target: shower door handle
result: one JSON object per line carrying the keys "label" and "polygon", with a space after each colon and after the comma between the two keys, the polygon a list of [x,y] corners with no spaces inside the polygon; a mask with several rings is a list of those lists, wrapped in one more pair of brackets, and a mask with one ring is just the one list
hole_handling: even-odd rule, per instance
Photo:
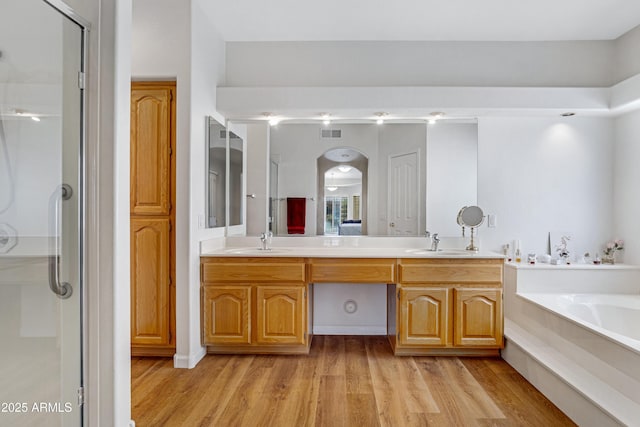
{"label": "shower door handle", "polygon": [[71,296],[73,290],[70,283],[60,281],[60,238],[62,201],[70,199],[73,192],[71,187],[67,184],[61,184],[51,195],[49,201],[49,231],[53,233],[53,239],[50,240],[48,268],[49,274],[49,286],[52,292],[62,299],[66,299]]}

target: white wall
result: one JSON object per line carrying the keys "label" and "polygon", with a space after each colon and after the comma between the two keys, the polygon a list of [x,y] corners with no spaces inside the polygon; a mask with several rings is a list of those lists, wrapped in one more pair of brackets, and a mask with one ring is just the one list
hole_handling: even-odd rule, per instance
{"label": "white wall", "polygon": [[[185,299],[177,301],[181,308],[176,311],[176,321],[180,320],[177,332],[178,345],[175,360],[175,367],[192,368],[205,355],[205,349],[201,346],[200,329],[200,261],[199,241],[221,236],[225,232],[221,229],[203,229],[198,226],[206,211],[205,182],[207,178],[204,157],[207,151],[206,136],[206,116],[212,116],[224,124],[224,119],[216,110],[216,87],[225,81],[225,67],[224,63],[225,47],[224,42],[210,19],[212,5],[205,0],[192,0],[190,14],[190,60],[189,64],[191,81],[189,90],[190,104],[190,137],[186,142],[189,148],[188,161],[182,173],[178,171],[178,176],[188,177],[189,187],[183,197],[183,201],[178,200],[179,206],[189,206],[183,221],[187,223],[189,238],[184,247],[176,248],[177,254],[184,254],[188,267],[184,275],[178,275],[177,284],[182,284],[187,291],[184,295]],[[235,131],[244,138],[244,128]]]}
{"label": "white wall", "polygon": [[529,252],[547,253],[548,232],[553,231],[573,232],[576,253],[580,255],[586,251],[602,253],[602,245],[612,237],[613,203],[613,120],[606,118],[583,117],[559,118],[482,118],[478,120],[479,136],[478,205],[488,214],[497,214],[497,228],[481,227],[479,231],[483,249],[500,251],[503,244],[521,239],[523,255]]}
{"label": "white wall", "polygon": [[375,41],[362,42],[227,42],[227,86],[486,86],[541,86],[592,87],[609,86],[613,83],[611,66],[615,52],[614,41],[526,42],[393,42]]}
{"label": "white wall", "polygon": [[614,179],[614,224],[612,238],[620,238],[625,240],[625,248],[622,255],[625,263],[640,264],[640,227],[637,222],[640,217],[640,193],[638,189],[638,183],[640,183],[640,110],[620,117],[615,120],[615,140]]}
{"label": "white wall", "polygon": [[193,367],[205,353],[200,343],[199,272],[199,241],[223,235],[224,231],[219,229],[199,229],[199,222],[205,214],[205,117],[209,115],[224,123],[224,119],[215,111],[216,99],[215,87],[224,81],[224,43],[214,26],[210,24],[210,6],[204,0],[193,0],[189,2],[176,2],[169,0],[136,0],[134,4],[132,45],[133,53],[132,75],[134,79],[175,79],[177,83],[177,123],[176,231],[176,350],[175,363],[176,367]]}
{"label": "white wall", "polygon": [[613,78],[614,82],[619,82],[640,73],[640,55],[637,54],[640,47],[640,25],[623,35],[615,41],[615,60],[613,68]]}

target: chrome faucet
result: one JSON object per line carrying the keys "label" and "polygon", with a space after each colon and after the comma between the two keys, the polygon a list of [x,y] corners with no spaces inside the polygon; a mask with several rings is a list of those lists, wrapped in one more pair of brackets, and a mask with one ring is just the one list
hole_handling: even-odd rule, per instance
{"label": "chrome faucet", "polygon": [[438,247],[440,240],[438,236],[438,233],[434,233],[432,236],[431,241],[431,251],[438,251]]}
{"label": "chrome faucet", "polygon": [[273,234],[271,231],[267,231],[269,232],[265,232],[261,233],[260,237],[261,245],[261,250],[271,250],[270,246]]}

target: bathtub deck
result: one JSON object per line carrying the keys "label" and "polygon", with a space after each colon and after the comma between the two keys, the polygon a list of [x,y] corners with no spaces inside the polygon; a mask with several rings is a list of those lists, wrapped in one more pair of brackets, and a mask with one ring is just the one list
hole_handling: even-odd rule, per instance
{"label": "bathtub deck", "polygon": [[[616,426],[621,422],[629,426],[636,425],[640,417],[640,406],[635,402],[587,370],[553,346],[530,333],[506,318],[505,323],[506,346],[502,357],[571,417],[581,425]],[[579,394],[584,401],[579,404],[573,404],[574,409],[567,411],[567,404],[558,403],[567,399],[568,395],[566,387],[570,388],[569,392]],[[597,406],[600,410],[589,409],[593,405]],[[611,367],[601,366],[604,371]]]}
{"label": "bathtub deck", "polygon": [[598,426],[640,425],[640,354],[635,346],[630,346],[608,331],[598,330],[570,313],[563,315],[564,307],[543,304],[543,298],[531,298],[530,293],[543,294],[640,294],[640,268],[632,266],[523,266],[505,265],[505,348],[502,352],[502,357],[579,425]]}

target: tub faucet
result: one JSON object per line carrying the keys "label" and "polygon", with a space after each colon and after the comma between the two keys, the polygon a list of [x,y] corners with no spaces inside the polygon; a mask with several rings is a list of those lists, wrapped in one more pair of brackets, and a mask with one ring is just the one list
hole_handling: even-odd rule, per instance
{"label": "tub faucet", "polygon": [[432,251],[438,251],[438,247],[440,240],[438,236],[438,233],[434,233],[432,236],[431,252]]}

